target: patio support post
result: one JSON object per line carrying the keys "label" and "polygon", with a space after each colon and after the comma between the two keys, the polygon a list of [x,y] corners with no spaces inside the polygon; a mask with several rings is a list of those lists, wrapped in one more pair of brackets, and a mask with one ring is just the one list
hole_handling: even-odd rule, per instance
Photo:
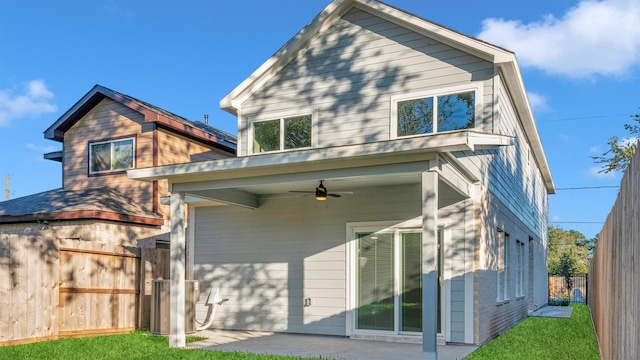
{"label": "patio support post", "polygon": [[185,327],[185,279],[186,269],[185,208],[185,194],[181,192],[171,192],[170,199],[171,232],[170,239],[170,318],[169,347],[184,347],[186,344]]}
{"label": "patio support post", "polygon": [[422,284],[422,360],[437,360],[437,310],[438,284],[438,276],[436,264],[437,244],[437,222],[438,200],[438,174],[434,171],[422,172]]}

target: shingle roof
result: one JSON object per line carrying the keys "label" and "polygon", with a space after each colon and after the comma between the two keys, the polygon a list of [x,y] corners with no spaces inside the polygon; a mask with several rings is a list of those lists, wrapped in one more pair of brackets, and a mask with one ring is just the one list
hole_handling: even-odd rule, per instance
{"label": "shingle roof", "polygon": [[77,121],[101,101],[107,97],[143,114],[147,123],[157,123],[183,134],[209,143],[230,152],[235,152],[237,141],[235,136],[199,121],[192,121],[168,111],[128,95],[113,90],[100,85],[96,85],[48,128],[44,132],[45,138],[57,141],[63,141],[63,134]]}
{"label": "shingle roof", "polygon": [[162,217],[154,213],[115,190],[107,188],[97,188],[95,189],[71,190],[57,189],[0,202],[0,223],[13,223],[42,220],[99,219],[155,225],[161,225],[165,222]]}
{"label": "shingle roof", "polygon": [[121,96],[130,101],[147,108],[152,111],[162,114],[167,117],[175,120],[184,124],[198,128],[211,134],[222,140],[226,141],[233,144],[237,144],[237,138],[233,135],[206,124],[200,121],[192,121],[161,108],[136,98],[110,89],[103,86],[100,86],[103,88]]}

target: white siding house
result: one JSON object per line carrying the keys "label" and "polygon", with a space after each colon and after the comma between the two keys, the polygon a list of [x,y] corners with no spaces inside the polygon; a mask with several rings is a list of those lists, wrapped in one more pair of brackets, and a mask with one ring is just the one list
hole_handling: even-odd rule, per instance
{"label": "white siding house", "polygon": [[[546,266],[548,195],[556,192],[514,54],[373,0],[336,0],[220,102],[221,107],[238,117],[238,154],[236,158],[128,171],[131,178],[143,180],[169,179],[172,196],[172,346],[184,346],[184,330],[179,323],[185,277],[200,280],[203,294],[215,287],[230,302],[219,308],[212,327],[347,336],[355,338],[422,342],[424,358],[436,358],[436,342],[483,344],[546,303]],[[314,193],[325,189],[330,193],[326,201],[316,200]]]}

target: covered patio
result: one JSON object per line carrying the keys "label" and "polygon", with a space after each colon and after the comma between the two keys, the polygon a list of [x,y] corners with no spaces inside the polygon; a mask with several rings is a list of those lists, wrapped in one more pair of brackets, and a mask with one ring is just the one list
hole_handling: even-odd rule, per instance
{"label": "covered patio", "polygon": [[[361,342],[338,336],[318,336],[270,333],[264,336],[239,336],[242,332],[217,332],[206,346],[223,349],[249,351],[253,348],[264,352],[267,347],[262,341],[274,341],[274,353],[332,356],[354,353],[350,359],[399,358],[437,359],[459,358],[463,356],[447,354],[457,347],[445,348],[438,346],[438,277],[436,263],[439,209],[473,198],[473,184],[479,180],[449,152],[508,145],[511,138],[472,132],[461,132],[445,138],[438,135],[425,139],[412,138],[399,141],[299,151],[294,153],[274,154],[128,171],[129,177],[142,180],[169,179],[171,194],[171,300],[169,345],[173,347],[185,347],[184,317],[184,282],[191,272],[186,260],[193,246],[187,246],[187,231],[192,232],[196,223],[187,226],[195,217],[185,218],[186,205],[195,199],[204,199],[233,207],[212,207],[218,212],[210,220],[241,214],[235,211],[225,214],[224,209],[248,209],[243,218],[227,217],[227,223],[252,224],[268,218],[264,223],[273,226],[279,223],[279,218],[270,218],[289,207],[292,190],[298,191],[312,189],[323,179],[331,182],[330,191],[356,190],[356,194],[342,205],[331,208],[335,215],[335,223],[309,222],[302,209],[297,215],[307,228],[306,234],[321,233],[297,252],[318,248],[313,254],[305,254],[304,261],[331,248],[343,265],[335,270],[343,276],[335,282],[342,297],[336,301],[341,305],[330,309],[331,315],[323,315],[323,321],[310,322],[305,315],[318,307],[302,307],[304,284],[291,285],[291,279],[282,278],[283,293],[273,301],[288,311],[280,330],[292,333],[324,333],[353,335],[366,340],[366,333],[352,334],[353,312],[357,307],[349,294],[349,266],[344,259],[351,258],[344,239],[345,227],[365,221],[412,220],[421,235],[421,263],[419,267],[422,310],[417,318],[422,330],[414,335],[422,343]],[[469,328],[463,340],[442,339],[446,341],[472,343],[473,293],[471,289],[473,271],[469,262],[461,263],[457,280],[466,290],[460,292],[460,312],[466,314],[465,327]],[[287,261],[287,268],[304,269],[308,263],[294,263],[284,250],[271,254],[270,263]],[[284,233],[279,231],[260,229],[260,237],[252,240],[257,244],[278,241]],[[315,326],[324,326],[330,321],[338,330],[308,330]],[[394,216],[385,204],[402,204]],[[456,216],[463,218],[469,216],[469,210],[463,206]],[[377,206],[385,210],[369,216],[367,210]],[[273,318],[259,321],[266,327],[277,322]],[[469,232],[472,226],[462,225],[460,237]],[[328,226],[332,227],[332,236],[321,236]],[[246,241],[250,236],[237,237],[235,243]],[[404,193],[405,200],[398,202],[396,195]],[[233,238],[234,234],[228,234],[215,241]],[[296,246],[295,236],[291,236],[290,248]],[[216,343],[217,339],[231,337],[230,341]],[[266,308],[258,314],[263,317],[270,308]],[[321,249],[324,240],[332,243]],[[319,353],[312,354],[316,342]],[[211,253],[209,260],[212,264],[215,253]],[[252,279],[243,279],[244,287]],[[381,202],[373,207],[371,200]],[[408,355],[398,357],[399,351]],[[260,262],[268,262],[262,255]],[[302,282],[304,275],[296,275]]]}
{"label": "covered patio", "polygon": [[[288,355],[302,357],[318,357],[341,360],[355,360],[422,359],[422,345],[418,343],[408,343],[362,340],[354,340],[347,337],[281,333],[253,331],[205,330],[193,335],[209,338],[202,341],[188,344],[187,348],[217,351],[235,351],[259,354],[282,355]],[[437,345],[438,360],[449,360],[462,359],[478,348],[477,346],[462,344],[450,344],[446,345]]]}

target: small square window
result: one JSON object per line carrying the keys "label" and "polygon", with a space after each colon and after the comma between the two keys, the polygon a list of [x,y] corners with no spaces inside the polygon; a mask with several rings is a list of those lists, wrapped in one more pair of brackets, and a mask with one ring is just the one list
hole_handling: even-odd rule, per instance
{"label": "small square window", "polygon": [[461,93],[442,96],[438,96],[438,132],[450,131],[473,128],[475,124],[475,92],[467,92],[465,93]]}
{"label": "small square window", "polygon": [[311,116],[301,116],[303,117],[288,118],[284,119],[284,148],[289,149],[311,147]]}
{"label": "small square window", "polygon": [[292,149],[307,148],[312,146],[312,115],[276,119],[266,121],[254,122],[253,127],[253,152],[258,153]]}
{"label": "small square window", "polygon": [[433,97],[428,98],[424,98],[398,102],[398,127],[397,132],[398,136],[407,136],[411,135],[433,133]]}
{"label": "small square window", "polygon": [[254,152],[265,152],[279,150],[280,148],[280,120],[273,120],[271,121],[267,121],[259,122],[254,124]]}

